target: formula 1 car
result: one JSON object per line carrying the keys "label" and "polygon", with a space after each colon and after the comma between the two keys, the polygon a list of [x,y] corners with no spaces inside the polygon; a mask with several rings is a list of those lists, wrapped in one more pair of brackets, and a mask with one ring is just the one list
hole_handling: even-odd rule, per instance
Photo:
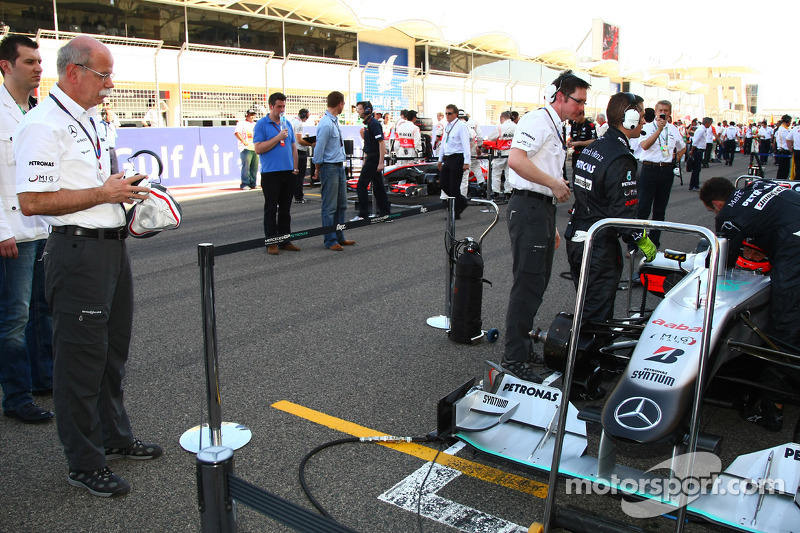
{"label": "formula 1 car", "polygon": [[[387,194],[391,196],[414,197],[432,195],[438,195],[441,191],[439,180],[438,162],[434,161],[422,162],[400,163],[388,166],[384,170],[384,181],[387,187]],[[357,189],[358,178],[347,180],[347,190],[354,193]],[[477,180],[473,173],[470,173],[470,188]],[[484,181],[486,181],[486,169],[482,168]]]}
{"label": "formula 1 car", "polygon": [[[487,361],[483,380],[477,387],[472,380],[438,402],[438,432],[494,456],[549,473],[550,489],[545,514],[545,527],[557,525],[576,532],[586,527],[578,512],[554,513],[557,475],[607,488],[625,495],[621,508],[630,516],[641,517],[676,514],[676,530],[681,531],[687,514],[737,530],[772,532],[800,531],[800,442],[790,442],[737,457],[723,472],[718,455],[722,438],[698,431],[702,403],[742,408],[752,401],[745,393],[768,387],[755,380],[764,361],[800,369],[800,352],[765,335],[756,324],[764,324],[771,290],[763,260],[757,269],[727,269],[720,265],[729,244],[704,228],[663,222],[605,219],[589,229],[582,272],[587,272],[592,238],[603,226],[644,227],[700,234],[711,247],[695,253],[661,252],[652,263],[641,263],[639,272],[645,291],[663,297],[650,315],[643,308],[632,316],[603,323],[580,323],[587,280],[581,277],[574,315],[560,313],[547,332],[531,332],[532,337],[544,343],[544,361],[550,369],[560,370],[540,384],[523,381]],[[672,448],[671,458],[645,471],[618,463],[618,455],[633,448],[652,451],[651,458]],[[619,379],[601,407],[589,405],[579,409],[568,400],[584,395],[596,400],[602,374],[617,373]],[[601,428],[596,457],[589,453],[586,421]],[[686,481],[704,481],[705,490],[687,490]],[[588,530],[597,532],[596,516]],[[670,471],[669,475],[659,475],[659,467]],[[798,391],[780,391],[796,398]],[[552,385],[561,376],[561,388]]]}

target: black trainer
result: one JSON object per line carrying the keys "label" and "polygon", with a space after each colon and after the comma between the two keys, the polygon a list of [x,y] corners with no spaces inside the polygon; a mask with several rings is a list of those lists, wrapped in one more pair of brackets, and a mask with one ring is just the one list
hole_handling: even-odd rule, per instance
{"label": "black trainer", "polygon": [[153,443],[143,443],[138,439],[134,439],[134,442],[129,446],[125,448],[105,448],[105,455],[107,460],[118,459],[122,458],[134,460],[147,460],[157,458],[163,454],[163,449],[160,445]]}
{"label": "black trainer", "polygon": [[533,370],[530,363],[526,361],[508,361],[504,359],[501,363],[501,367],[505,369],[509,373],[517,378],[535,383],[543,383],[543,377]]}
{"label": "black trainer", "polygon": [[100,469],[92,471],[70,471],[68,475],[68,481],[71,486],[87,489],[92,495],[102,497],[116,497],[127,493],[130,489],[129,483],[115,474],[106,466]]}
{"label": "black trainer", "polygon": [[778,407],[771,401],[767,401],[761,400],[754,406],[748,410],[741,412],[740,416],[749,422],[756,424],[771,432],[778,432],[782,430],[783,424],[783,409]]}

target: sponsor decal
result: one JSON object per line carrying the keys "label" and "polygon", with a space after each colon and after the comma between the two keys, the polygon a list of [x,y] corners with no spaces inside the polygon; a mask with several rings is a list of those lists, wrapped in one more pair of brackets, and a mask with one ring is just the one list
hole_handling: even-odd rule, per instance
{"label": "sponsor decal", "polygon": [[69,125],[68,127],[68,131],[73,138],[77,137],[78,132],[74,125]]}
{"label": "sponsor decal", "polygon": [[488,404],[496,407],[505,408],[508,406],[509,402],[508,400],[488,395],[484,395],[482,401],[484,404]]}
{"label": "sponsor decal", "polygon": [[679,356],[683,355],[685,351],[681,349],[666,346],[662,346],[654,352],[654,355],[645,359],[646,360],[666,364],[672,364],[676,362]]}
{"label": "sponsor decal", "polygon": [[[621,185],[623,188],[626,187],[632,187],[637,185],[637,182],[635,181],[625,181],[627,182],[622,182]],[[629,178],[628,178],[629,180],[631,179]]]}
{"label": "sponsor decal", "polygon": [[625,206],[637,205],[638,203],[638,198],[636,199],[632,199],[625,202]]}
{"label": "sponsor decal", "polygon": [[658,325],[662,326],[666,328],[690,332],[702,332],[703,330],[702,326],[697,326],[691,327],[684,324],[668,323],[661,319],[655,319],[650,322],[651,324]]}
{"label": "sponsor decal", "polygon": [[739,229],[737,226],[730,221],[726,221],[721,225],[721,230],[729,230],[738,231]]}
{"label": "sponsor decal", "polygon": [[654,427],[659,424],[662,418],[662,413],[660,408],[652,399],[641,397],[634,397],[626,400],[619,404],[614,412],[615,419],[620,426],[633,431],[645,431]]}
{"label": "sponsor decal", "polygon": [[800,449],[796,449],[787,447],[784,452],[784,458],[793,458],[794,461],[800,461]]}
{"label": "sponsor decal", "polygon": [[529,385],[525,385],[518,383],[506,383],[503,387],[503,392],[511,392],[543,399],[555,402],[559,401],[560,391],[551,389],[539,388]]}
{"label": "sponsor decal", "polygon": [[587,156],[595,159],[599,162],[601,162],[605,159],[603,155],[592,148],[586,148],[582,153],[587,155]]}
{"label": "sponsor decal", "polygon": [[50,161],[31,160],[33,161],[29,161],[29,166],[37,166],[54,167],[55,163],[51,161]]}
{"label": "sponsor decal", "polygon": [[38,182],[41,183],[52,183],[56,181],[55,177],[50,175],[36,175],[28,178],[29,182],[34,183]]}
{"label": "sponsor decal", "polygon": [[744,286],[752,283],[748,281],[736,280],[724,280],[717,283],[717,290],[724,292],[732,292],[740,290]]}
{"label": "sponsor decal", "polygon": [[428,212],[428,208],[423,206],[424,207],[420,207],[420,213],[424,213]]}
{"label": "sponsor decal", "polygon": [[578,169],[582,170],[591,174],[593,174],[596,168],[596,165],[587,163],[584,161],[580,160],[575,165],[576,169]]}
{"label": "sponsor decal", "polygon": [[626,178],[628,181],[632,180],[632,171],[629,170],[627,173]]}
{"label": "sponsor decal", "polygon": [[336,226],[336,230],[339,231],[343,230],[347,227],[346,226],[345,224],[337,224]]}
{"label": "sponsor decal", "polygon": [[592,180],[581,177],[576,175],[574,178],[574,185],[585,189],[591,192],[593,184]]}
{"label": "sponsor decal", "polygon": [[[679,344],[689,345],[689,346],[693,345],[698,341],[694,338],[689,336],[682,336],[677,334],[667,333],[661,333],[659,340],[662,342],[669,342]],[[650,336],[650,338],[656,338],[659,334],[656,333]]]}
{"label": "sponsor decal", "polygon": [[758,201],[754,207],[754,209],[761,211],[766,206],[768,202],[783,192],[784,192],[788,189],[781,187],[775,187],[768,193]]}
{"label": "sponsor decal", "polygon": [[529,133],[524,131],[520,131],[520,134],[525,136],[529,138],[533,141],[535,141],[536,140],[534,136],[530,135]]}
{"label": "sponsor decal", "polygon": [[660,370],[645,368],[647,369],[641,370],[633,371],[631,375],[631,379],[644,381],[648,381],[666,385],[670,387],[674,384],[675,380],[665,372]]}

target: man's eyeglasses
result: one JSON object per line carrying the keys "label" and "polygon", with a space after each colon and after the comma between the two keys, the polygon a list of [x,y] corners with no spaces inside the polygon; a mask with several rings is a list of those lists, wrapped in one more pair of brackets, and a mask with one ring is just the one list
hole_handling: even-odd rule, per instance
{"label": "man's eyeglasses", "polygon": [[570,95],[568,95],[568,98],[572,100],[578,104],[579,105],[584,105],[586,104],[586,100],[580,100],[575,98]]}
{"label": "man's eyeglasses", "polygon": [[76,62],[76,65],[85,69],[97,75],[103,79],[103,83],[105,83],[109,80],[113,80],[115,78],[115,74],[111,73],[103,74],[92,69],[82,64],[77,64]]}
{"label": "man's eyeglasses", "polygon": [[449,115],[454,115],[457,113],[448,111],[444,114]]}

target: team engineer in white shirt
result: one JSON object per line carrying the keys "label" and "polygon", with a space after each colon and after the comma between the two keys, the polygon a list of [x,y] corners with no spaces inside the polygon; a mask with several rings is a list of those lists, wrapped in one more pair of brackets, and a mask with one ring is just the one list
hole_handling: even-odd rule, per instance
{"label": "team engineer in white shirt", "polygon": [[570,199],[570,189],[563,175],[567,149],[561,126],[565,120],[575,119],[583,112],[590,84],[568,70],[560,74],[546,90],[546,106],[523,116],[518,123],[509,153],[508,178],[513,189],[507,208],[507,220],[512,249],[512,282],[506,319],[504,355],[501,364],[507,371],[521,379],[541,383],[542,377],[532,369],[529,359],[531,351],[531,340],[528,335],[548,284],[555,250],[560,245],[560,237],[556,225],[556,204]]}

